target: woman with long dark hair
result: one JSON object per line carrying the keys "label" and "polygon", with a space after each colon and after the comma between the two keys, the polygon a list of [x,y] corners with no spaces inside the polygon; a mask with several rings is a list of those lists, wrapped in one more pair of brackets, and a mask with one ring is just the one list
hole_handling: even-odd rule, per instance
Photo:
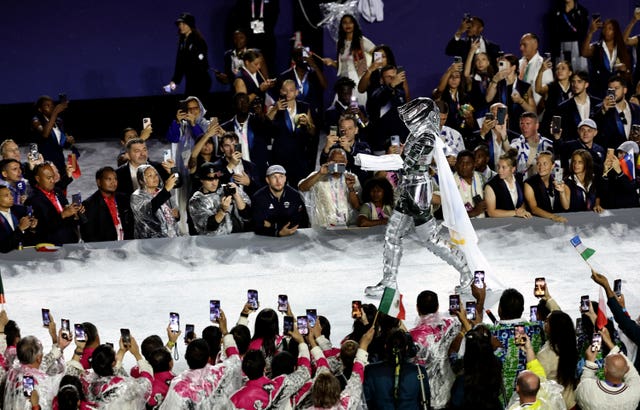
{"label": "woman with long dark hair", "polygon": [[495,73],[490,61],[489,55],[484,52],[478,52],[480,45],[479,41],[474,41],[471,44],[464,67],[464,75],[466,87],[466,91],[468,94],[470,103],[475,109],[474,114],[475,118],[483,117],[488,112],[489,106],[485,98],[488,87]]}
{"label": "woman with long dark hair", "polygon": [[209,93],[212,81],[209,73],[208,52],[208,48],[205,40],[200,31],[196,27],[195,18],[192,14],[184,12],[180,15],[175,23],[178,28],[179,36],[175,68],[171,81],[164,89],[169,92],[176,89],[176,85],[180,83],[183,77],[185,78],[185,95],[190,96],[197,96],[202,100],[206,98]]}
{"label": "woman with long dark hair", "polygon": [[267,308],[259,312],[256,318],[253,335],[249,346],[249,350],[258,350],[262,351],[265,357],[266,364],[265,369],[265,375],[270,378],[271,376],[271,362],[276,353],[283,350],[283,337],[279,334],[278,315],[276,311]]}
{"label": "woman with long dark hair", "polygon": [[540,94],[544,100],[545,111],[541,123],[541,129],[548,132],[553,116],[558,114],[558,106],[569,99],[573,96],[570,81],[570,79],[573,73],[573,69],[570,62],[563,60],[557,62],[554,72],[554,81],[546,85],[542,83],[544,73],[548,70],[552,70],[553,66],[550,58],[544,60],[534,83],[536,93]]}
{"label": "woman with long dark hair", "polygon": [[597,194],[594,171],[593,159],[589,151],[582,149],[578,149],[572,154],[571,161],[571,173],[565,180],[564,188],[560,193],[560,199],[563,209],[570,212],[593,211],[599,213],[604,210],[600,205],[600,199]]}
{"label": "woman with long dark hair", "polygon": [[359,227],[366,227],[386,224],[393,210],[394,200],[393,188],[390,182],[385,178],[371,178],[365,184],[362,193],[362,205],[360,208],[357,222]]}
{"label": "woman with long dark hair", "polygon": [[[363,36],[359,23],[353,15],[345,14],[341,19],[338,30],[337,53],[337,61],[330,58],[322,58],[325,65],[336,67],[338,77],[349,77],[357,84],[370,65],[372,60],[372,51],[375,46],[375,44]],[[361,93],[354,90],[353,95],[357,97],[359,104],[366,105],[366,94]]]}
{"label": "woman with long dark hair", "polygon": [[[398,66],[394,54],[390,47],[384,44],[381,44],[374,47],[372,51],[373,58],[371,63],[357,85],[358,92],[362,93],[366,93],[368,98],[380,85],[381,75],[380,70],[387,65]],[[410,94],[408,85],[406,79],[406,72],[404,72],[405,78],[402,84],[405,92],[406,101],[410,101]]]}

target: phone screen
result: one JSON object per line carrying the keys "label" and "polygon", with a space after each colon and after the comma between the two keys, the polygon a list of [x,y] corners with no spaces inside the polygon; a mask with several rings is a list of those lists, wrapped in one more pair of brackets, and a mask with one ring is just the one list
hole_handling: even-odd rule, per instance
{"label": "phone screen", "polygon": [[503,125],[505,122],[507,110],[505,107],[499,107],[497,111],[497,122],[499,125]]}
{"label": "phone screen", "polygon": [[186,324],[185,327],[185,334],[184,339],[186,342],[188,338],[193,337],[193,333],[195,332],[195,326],[192,324]]}
{"label": "phone screen", "polygon": [[48,327],[50,323],[50,310],[45,308],[42,308],[42,319],[43,325],[44,327]]}
{"label": "phone screen", "polygon": [[614,282],[614,292],[618,297],[621,296],[622,292],[621,293],[622,280],[620,279],[616,279]]}
{"label": "phone screen", "polygon": [[25,397],[31,397],[34,387],[34,380],[32,376],[27,376],[26,374],[23,378],[22,382],[23,392]]}
{"label": "phone screen", "polygon": [[178,333],[180,329],[180,325],[179,314],[175,312],[170,312],[170,330],[174,333]]}
{"label": "phone screen", "polygon": [[470,301],[466,303],[466,315],[468,320],[475,320],[476,318],[476,302]]}
{"label": "phone screen", "polygon": [[62,337],[66,339],[66,340],[70,340],[70,321],[67,319],[61,319],[61,323]]}
{"label": "phone screen", "polygon": [[251,306],[252,310],[257,310],[259,306],[258,297],[258,291],[254,289],[249,289],[247,293],[247,300],[248,302]]}
{"label": "phone screen", "polygon": [[290,332],[293,331],[294,326],[293,325],[293,317],[289,316],[284,316],[283,319],[283,334],[286,335]]}
{"label": "phone screen", "polygon": [[308,333],[308,320],[307,316],[298,316],[297,318],[298,332],[302,335],[307,335]]}
{"label": "phone screen", "polygon": [[480,270],[481,271],[475,271],[474,274],[474,285],[478,288],[484,288],[484,286],[485,272]]}
{"label": "phone screen", "polygon": [[130,345],[131,343],[131,339],[130,330],[125,328],[121,328],[123,329],[120,329],[121,337],[124,345]]}
{"label": "phone screen", "polygon": [[595,333],[594,333],[592,338],[592,342],[591,347],[592,352],[597,352],[601,350],[602,338],[601,334]]}
{"label": "phone screen", "polygon": [[352,301],[352,318],[357,319],[361,318],[362,315],[361,310],[362,305],[361,301],[357,300],[353,300],[355,301]]}
{"label": "phone screen", "polygon": [[458,295],[450,295],[449,298],[449,313],[452,315],[456,315],[460,310],[460,296]]}
{"label": "phone screen", "polygon": [[589,306],[590,302],[589,297],[588,295],[583,295],[582,297],[581,295],[580,307],[580,311],[584,313],[589,311]]}
{"label": "phone screen", "polygon": [[530,306],[530,320],[533,322],[538,321],[537,309],[538,309],[537,305],[533,305],[535,306]]}
{"label": "phone screen", "polygon": [[218,322],[220,318],[220,301],[218,300],[210,300],[210,321],[214,322]]}
{"label": "phone screen", "polygon": [[286,294],[282,294],[278,296],[278,311],[281,312],[287,312],[288,310],[288,297]]}
{"label": "phone screen", "polygon": [[75,336],[76,340],[79,341],[86,341],[86,335],[85,330],[82,324],[74,324]]}
{"label": "phone screen", "polygon": [[519,326],[515,326],[515,334],[514,341],[516,345],[520,346],[525,344],[526,343],[524,326],[518,325]]}
{"label": "phone screen", "polygon": [[545,296],[546,288],[546,281],[544,277],[540,277],[535,279],[534,296],[540,298],[544,297]]}
{"label": "phone screen", "polygon": [[74,204],[81,205],[82,200],[81,193],[77,193],[72,195],[72,203]]}
{"label": "phone screen", "polygon": [[306,312],[307,313],[308,323],[309,327],[314,327],[316,323],[317,319],[317,310],[315,309],[307,309]]}

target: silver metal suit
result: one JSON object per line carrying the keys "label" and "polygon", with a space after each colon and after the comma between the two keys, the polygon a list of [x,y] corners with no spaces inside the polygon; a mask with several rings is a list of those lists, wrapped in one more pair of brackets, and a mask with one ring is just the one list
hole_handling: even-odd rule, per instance
{"label": "silver metal suit", "polygon": [[434,218],[431,211],[432,188],[431,179],[428,173],[436,144],[435,139],[439,138],[440,130],[439,126],[440,120],[438,108],[430,98],[420,97],[398,108],[400,116],[410,132],[404,148],[404,162],[403,173],[398,188],[400,192],[399,199],[387,225],[383,255],[383,278],[377,285],[366,287],[365,294],[369,296],[380,296],[386,286],[397,287],[396,281],[403,250],[402,242],[405,235],[414,228],[427,249],[460,272],[460,288],[469,289],[473,277],[463,253],[455,248],[448,238],[440,235],[441,226]]}

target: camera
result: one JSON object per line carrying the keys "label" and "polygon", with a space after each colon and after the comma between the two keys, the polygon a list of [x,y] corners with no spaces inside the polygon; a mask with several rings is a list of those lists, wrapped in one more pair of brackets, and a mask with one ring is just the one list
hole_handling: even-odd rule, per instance
{"label": "camera", "polygon": [[223,192],[223,196],[231,196],[235,194],[236,194],[236,188],[228,185],[229,184],[223,184],[222,187]]}
{"label": "camera", "polygon": [[328,164],[328,172],[331,174],[341,174],[345,173],[346,169],[346,164],[338,163],[330,163],[332,164]]}

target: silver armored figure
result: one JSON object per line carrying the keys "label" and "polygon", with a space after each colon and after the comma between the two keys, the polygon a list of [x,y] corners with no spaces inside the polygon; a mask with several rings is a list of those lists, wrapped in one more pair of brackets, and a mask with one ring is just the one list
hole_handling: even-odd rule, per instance
{"label": "silver armored figure", "polygon": [[460,288],[464,290],[470,287],[473,277],[463,252],[453,246],[447,237],[439,235],[442,227],[435,219],[431,211],[432,185],[429,169],[440,132],[439,124],[440,120],[438,108],[430,98],[420,97],[398,108],[400,116],[410,132],[404,148],[404,164],[399,185],[399,198],[393,213],[389,219],[386,230],[383,257],[384,266],[382,279],[377,285],[366,287],[365,292],[366,296],[380,297],[386,287],[397,287],[396,281],[403,250],[402,242],[405,235],[414,229],[428,250],[458,270],[460,274]]}

